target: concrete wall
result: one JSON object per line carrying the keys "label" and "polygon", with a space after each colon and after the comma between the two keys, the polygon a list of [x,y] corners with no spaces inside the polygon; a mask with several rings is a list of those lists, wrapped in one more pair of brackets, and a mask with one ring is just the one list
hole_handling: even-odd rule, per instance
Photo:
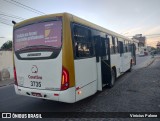
{"label": "concrete wall", "polygon": [[4,72],[4,69],[6,73],[6,68],[9,72],[10,78],[14,78],[13,71],[13,60],[12,51],[0,51],[0,67],[1,77],[2,75],[3,77],[2,72]]}

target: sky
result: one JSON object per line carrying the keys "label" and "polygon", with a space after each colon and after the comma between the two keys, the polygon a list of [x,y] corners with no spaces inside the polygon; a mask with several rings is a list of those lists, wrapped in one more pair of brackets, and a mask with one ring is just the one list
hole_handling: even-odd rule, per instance
{"label": "sky", "polygon": [[[3,15],[2,14],[12,15],[27,19],[38,16],[40,16],[40,14],[27,10],[16,5],[14,1],[21,3],[42,12],[46,14],[51,14],[56,13],[67,12],[73,14],[105,28],[128,37],[134,36],[136,34],[141,34],[147,37],[147,45],[154,46],[156,46],[157,42],[160,41],[160,0],[0,0],[0,41],[0,46],[5,42],[8,40],[12,40],[13,31],[13,27],[11,21],[13,20],[17,22],[20,22],[21,20],[13,18],[10,18]],[[6,23],[10,25],[6,25],[2,23],[1,22],[5,22]],[[157,34],[159,35],[154,35]]]}

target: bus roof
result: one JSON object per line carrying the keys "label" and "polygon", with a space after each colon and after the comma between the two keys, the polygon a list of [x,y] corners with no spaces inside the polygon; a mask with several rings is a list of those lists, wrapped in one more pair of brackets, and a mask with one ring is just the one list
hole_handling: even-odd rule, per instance
{"label": "bus roof", "polygon": [[31,22],[38,21],[39,19],[43,20],[41,19],[52,18],[54,17],[52,16],[60,16],[64,17],[65,16],[69,18],[70,20],[71,21],[82,24],[97,30],[107,33],[114,36],[122,38],[126,40],[132,41],[132,40],[126,37],[112,31],[104,28],[100,26],[90,22],[74,15],[69,13],[64,12],[64,13],[51,14],[47,15],[40,16],[28,19],[16,24],[15,24],[14,28],[18,28],[22,26],[24,26]]}
{"label": "bus roof", "polygon": [[74,17],[72,17],[74,22],[80,23],[87,26],[95,29],[109,34],[111,35],[115,35],[114,36],[122,38],[126,40],[132,41],[132,40],[126,37],[112,31],[104,28],[100,26],[95,24],[83,19],[78,17],[74,15],[71,15]]}
{"label": "bus roof", "polygon": [[64,16],[64,13],[59,13],[55,14],[51,14],[47,15],[39,16],[33,18],[27,19],[21,22],[15,24],[14,27],[14,28],[18,28],[22,26],[24,26],[30,23],[34,23],[34,22],[48,18],[53,18],[53,16],[58,16],[56,17],[60,16]]}

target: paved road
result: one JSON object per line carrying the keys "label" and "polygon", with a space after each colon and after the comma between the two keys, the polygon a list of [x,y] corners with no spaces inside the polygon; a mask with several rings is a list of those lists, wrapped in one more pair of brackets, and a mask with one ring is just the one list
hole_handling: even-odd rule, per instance
{"label": "paved road", "polygon": [[[152,64],[147,67],[138,69],[134,69],[131,73],[127,73],[119,78],[118,79],[115,85],[112,89],[106,88],[104,88],[103,92],[98,92],[94,95],[88,98],[73,104],[68,104],[60,102],[50,101],[44,101],[40,99],[33,98],[22,96],[20,96],[15,94],[13,86],[9,86],[3,87],[0,88],[0,111],[3,112],[17,112],[15,111],[22,112],[61,112],[96,112],[160,112],[160,73],[160,58],[157,58]],[[151,119],[138,119],[141,121],[147,121],[145,120],[153,121],[153,119],[149,118]],[[134,121],[134,119],[118,119],[122,121],[127,121],[129,120]],[[100,119],[93,119],[98,121]],[[109,119],[111,121],[116,119]],[[155,119],[155,120],[159,121],[159,119]],[[79,119],[74,119],[75,120],[79,121],[77,120]]]}

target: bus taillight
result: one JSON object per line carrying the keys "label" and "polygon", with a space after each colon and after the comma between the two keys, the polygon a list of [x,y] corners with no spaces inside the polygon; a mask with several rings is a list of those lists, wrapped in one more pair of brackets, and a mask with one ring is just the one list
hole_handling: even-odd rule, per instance
{"label": "bus taillight", "polygon": [[16,68],[14,66],[14,77],[15,85],[19,86],[18,85],[16,72]]}
{"label": "bus taillight", "polygon": [[65,90],[69,88],[69,74],[68,70],[63,67],[62,68],[62,73],[61,86],[61,90]]}

